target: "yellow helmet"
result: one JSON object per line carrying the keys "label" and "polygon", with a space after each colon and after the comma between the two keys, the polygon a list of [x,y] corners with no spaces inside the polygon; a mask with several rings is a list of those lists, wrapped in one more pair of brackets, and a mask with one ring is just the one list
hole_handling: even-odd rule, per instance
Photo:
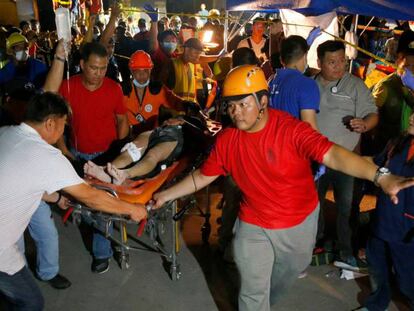
{"label": "yellow helmet", "polygon": [[12,33],[7,39],[6,46],[8,51],[9,50],[14,46],[23,43],[28,44],[28,41],[26,37],[19,33],[15,32],[16,33]]}
{"label": "yellow helmet", "polygon": [[263,90],[268,91],[268,85],[263,71],[259,67],[252,65],[241,65],[231,70],[227,75],[224,81],[222,93],[223,98],[233,97],[243,95],[249,95]]}

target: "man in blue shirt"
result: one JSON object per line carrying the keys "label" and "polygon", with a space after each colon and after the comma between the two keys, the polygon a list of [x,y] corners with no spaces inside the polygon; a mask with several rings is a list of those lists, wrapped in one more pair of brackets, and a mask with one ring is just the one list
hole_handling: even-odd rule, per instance
{"label": "man in blue shirt", "polygon": [[300,36],[292,35],[282,41],[280,58],[284,68],[278,69],[275,76],[269,85],[270,93],[270,107],[285,111],[299,119],[310,124],[314,129],[318,131],[316,116],[319,110],[319,104],[320,98],[318,86],[314,79],[304,76],[303,73],[307,67],[307,53],[309,48],[305,39]]}

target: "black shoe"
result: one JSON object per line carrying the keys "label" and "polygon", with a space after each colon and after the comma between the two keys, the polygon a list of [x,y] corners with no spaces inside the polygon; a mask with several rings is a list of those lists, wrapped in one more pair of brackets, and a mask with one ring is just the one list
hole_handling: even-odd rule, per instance
{"label": "black shoe", "polygon": [[49,280],[45,280],[44,282],[48,282],[53,288],[58,289],[65,289],[71,286],[71,282],[65,277],[59,274],[58,273],[55,277]]}
{"label": "black shoe", "polygon": [[92,272],[100,274],[102,274],[108,271],[109,269],[109,258],[101,259],[95,259],[94,257],[91,268]]}

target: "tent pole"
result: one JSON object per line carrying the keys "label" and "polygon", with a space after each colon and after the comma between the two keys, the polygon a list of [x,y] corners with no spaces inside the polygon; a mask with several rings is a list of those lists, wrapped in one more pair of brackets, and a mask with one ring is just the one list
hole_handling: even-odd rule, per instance
{"label": "tent pole", "polygon": [[[353,31],[354,31],[356,35],[357,34],[358,26],[358,24],[359,14],[356,14],[355,19],[355,25],[350,27],[354,27],[355,28],[350,30]],[[349,68],[349,72],[352,73],[353,61],[355,60],[351,60]]]}
{"label": "tent pole", "polygon": [[227,52],[228,44],[228,22],[229,12],[230,11],[226,10],[225,15],[224,33],[223,40],[224,38],[224,51]]}

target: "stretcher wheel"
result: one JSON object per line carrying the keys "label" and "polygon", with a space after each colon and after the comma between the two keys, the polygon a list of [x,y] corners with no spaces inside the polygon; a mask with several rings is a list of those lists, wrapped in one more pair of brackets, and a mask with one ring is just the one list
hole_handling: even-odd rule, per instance
{"label": "stretcher wheel", "polygon": [[121,270],[124,270],[129,269],[130,265],[129,264],[129,254],[121,254],[119,259],[119,263]]}
{"label": "stretcher wheel", "polygon": [[170,268],[170,276],[173,281],[177,281],[181,277],[181,273],[180,269],[178,265],[176,266],[171,265]]}

